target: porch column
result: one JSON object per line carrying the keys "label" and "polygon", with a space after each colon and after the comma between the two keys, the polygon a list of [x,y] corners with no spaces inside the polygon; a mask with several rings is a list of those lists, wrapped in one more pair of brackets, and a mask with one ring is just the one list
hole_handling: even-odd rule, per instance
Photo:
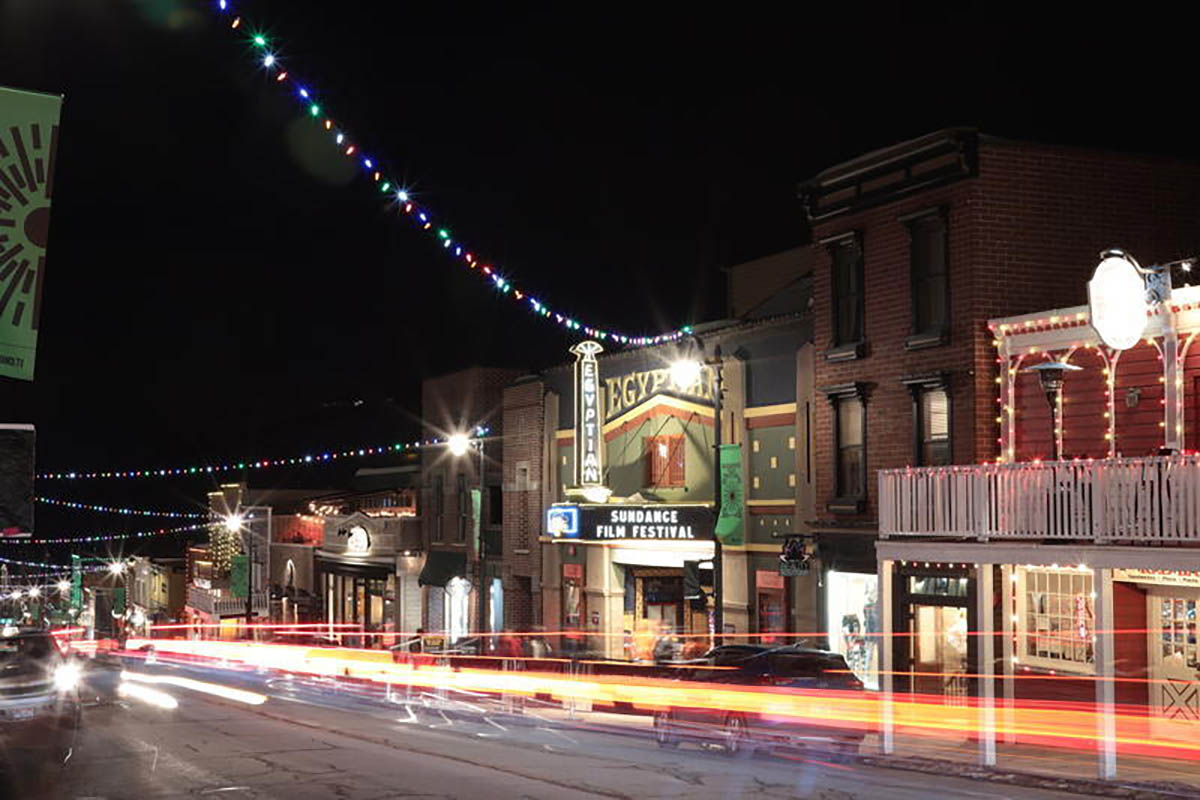
{"label": "porch column", "polygon": [[1001,565],[1002,599],[1002,633],[1001,642],[1003,685],[1003,715],[1006,731],[1004,738],[1006,744],[1016,744],[1016,737],[1013,732],[1015,712],[1015,689],[1014,666],[1015,651],[1012,633],[1015,624],[1014,615],[1014,600],[1016,571],[1014,565]]}
{"label": "porch column", "polygon": [[995,686],[994,607],[993,564],[979,564],[974,567],[976,584],[977,622],[977,679],[979,742],[979,758],[982,766],[996,766],[996,741]]}
{"label": "porch column", "polygon": [[893,710],[893,677],[894,669],[893,636],[893,560],[878,559],[878,597],[880,630],[879,637],[880,668],[881,672],[879,681],[882,699],[880,727],[881,749],[884,754],[891,754],[895,752]]}
{"label": "porch column", "polygon": [[1111,569],[1093,568],[1093,587],[1096,597],[1094,604],[1094,655],[1096,674],[1096,711],[1098,762],[1098,774],[1101,779],[1111,780],[1116,778],[1117,770],[1116,755],[1113,611]]}

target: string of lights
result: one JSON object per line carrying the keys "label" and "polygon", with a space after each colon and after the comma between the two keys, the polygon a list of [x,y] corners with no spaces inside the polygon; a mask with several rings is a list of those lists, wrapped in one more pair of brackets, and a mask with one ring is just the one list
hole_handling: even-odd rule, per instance
{"label": "string of lights", "polygon": [[632,335],[582,322],[575,316],[552,307],[525,288],[514,285],[498,267],[479,258],[473,249],[452,235],[451,230],[438,220],[430,208],[417,203],[411,191],[388,175],[381,159],[362,151],[359,139],[351,135],[346,126],[336,120],[311,84],[299,80],[284,62],[277,41],[248,23],[235,9],[235,0],[216,0],[215,5],[218,14],[237,35],[244,36],[259,66],[281,89],[294,97],[306,110],[314,125],[320,126],[329,135],[331,143],[344,157],[355,159],[368,179],[372,181],[388,204],[435,240],[454,261],[476,273],[500,294],[523,306],[526,310],[571,332],[631,346],[648,346],[676,340],[692,332],[688,326],[654,335]]}
{"label": "string of lights", "polygon": [[127,540],[179,534],[209,528],[208,522],[190,524],[169,528],[162,528],[126,533],[110,533],[44,538],[20,538],[12,537],[0,539],[4,544],[25,545],[70,544],[87,544],[91,543]]}
{"label": "string of lights", "polygon": [[77,502],[38,496],[34,500],[43,504],[73,509],[134,516],[202,519],[208,517],[207,512],[190,512],[127,508]]}

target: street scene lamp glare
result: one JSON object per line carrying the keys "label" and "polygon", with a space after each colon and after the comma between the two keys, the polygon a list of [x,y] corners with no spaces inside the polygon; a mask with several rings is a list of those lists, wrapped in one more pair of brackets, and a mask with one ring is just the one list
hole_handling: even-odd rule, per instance
{"label": "street scene lamp glare", "polygon": [[57,582],[56,587],[60,593],[66,594],[71,588],[71,582],[67,580],[61,580]]}
{"label": "street scene lamp glare", "polygon": [[238,532],[242,527],[244,523],[244,519],[242,515],[238,514],[231,514],[224,517],[223,524],[227,532],[232,533]]}
{"label": "street scene lamp glare", "polygon": [[448,447],[452,455],[459,457],[463,456],[468,450],[470,446],[470,438],[465,434],[461,433],[457,433],[450,436],[447,442]]}
{"label": "street scene lamp glare", "polygon": [[119,561],[109,562],[107,569],[109,573],[113,575],[119,575],[125,572],[125,564]]}
{"label": "street scene lamp glare", "polygon": [[682,359],[672,363],[670,367],[670,376],[673,386],[677,389],[685,389],[692,386],[699,380],[702,367],[699,361],[692,359]]}
{"label": "street scene lamp glare", "polygon": [[38,598],[40,595],[40,588],[36,587],[33,587],[28,590],[29,597],[34,598]]}

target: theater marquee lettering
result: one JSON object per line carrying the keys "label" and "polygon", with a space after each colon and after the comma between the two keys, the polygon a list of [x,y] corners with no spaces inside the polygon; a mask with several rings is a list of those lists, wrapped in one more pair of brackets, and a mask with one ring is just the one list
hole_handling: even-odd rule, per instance
{"label": "theater marquee lettering", "polygon": [[665,368],[632,373],[618,377],[604,379],[607,400],[605,418],[610,419],[620,413],[636,406],[645,400],[664,391],[708,401],[712,401],[712,375],[710,367],[704,366],[700,371],[698,378],[691,386],[677,387],[671,381],[670,370]]}
{"label": "theater marquee lettering", "polygon": [[601,505],[593,506],[555,505],[548,512],[547,533],[555,538],[603,541],[617,540],[686,541],[711,540],[713,535],[713,521],[710,508],[702,506],[643,505]]}

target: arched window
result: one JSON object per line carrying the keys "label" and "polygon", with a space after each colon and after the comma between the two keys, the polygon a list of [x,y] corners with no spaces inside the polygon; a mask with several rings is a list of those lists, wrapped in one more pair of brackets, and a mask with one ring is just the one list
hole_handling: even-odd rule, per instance
{"label": "arched window", "polygon": [[293,560],[289,559],[286,564],[285,571],[285,588],[294,589],[295,585],[295,565]]}

